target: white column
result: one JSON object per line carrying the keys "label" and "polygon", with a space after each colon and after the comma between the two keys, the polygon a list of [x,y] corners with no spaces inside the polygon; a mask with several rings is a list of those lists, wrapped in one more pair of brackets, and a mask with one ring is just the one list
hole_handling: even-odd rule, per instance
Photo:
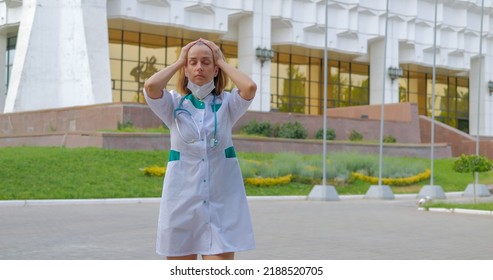
{"label": "white column", "polygon": [[245,16],[238,22],[238,69],[250,76],[257,83],[257,92],[250,109],[256,111],[270,111],[270,62],[267,61],[262,64],[255,54],[257,46],[258,47],[271,49],[271,25],[270,8],[271,2],[266,0],[255,0],[252,15]]}
{"label": "white column", "polygon": [[485,87],[484,102],[483,115],[482,113],[483,118],[482,122],[484,123],[484,131],[482,131],[483,135],[493,137],[493,92],[489,92],[488,83],[489,81],[493,81],[493,39],[489,38],[484,42],[487,48],[487,53],[485,57],[485,69],[484,67],[485,79],[483,80]]}
{"label": "white column", "polygon": [[25,0],[20,24],[14,61],[5,108],[5,112],[14,112],[84,105],[90,105],[98,103],[108,103],[112,101],[111,91],[106,10],[106,1],[64,0]]}
{"label": "white column", "polygon": [[7,62],[5,58],[6,58],[7,36],[4,34],[0,34],[0,54],[4,54],[5,55],[0,55],[0,84],[1,88],[0,93],[0,113],[3,112],[5,106],[6,96],[6,90],[5,86],[6,82],[6,66]]}
{"label": "white column", "polygon": [[[482,57],[481,59],[477,56],[471,59],[471,66],[469,80],[469,133],[474,136],[478,135],[483,136],[493,136],[493,95],[490,94],[488,88],[488,81],[493,80],[493,57],[490,53]],[[478,114],[478,93],[480,94],[479,103],[479,117]],[[481,63],[482,72],[479,72],[479,63]],[[479,129],[478,126],[478,117],[479,119]]]}
{"label": "white column", "polygon": [[84,83],[92,88],[84,94],[90,94],[94,105],[95,104],[109,103],[113,102],[112,97],[111,72],[109,53],[109,39],[108,34],[107,1],[94,1],[78,0],[82,5],[82,25],[85,38],[85,55],[82,59],[88,61],[90,80]]}
{"label": "white column", "polygon": [[[398,79],[396,79],[392,82],[387,73],[389,67],[399,67],[399,43],[397,37],[392,36],[392,25],[390,20],[389,23],[389,29],[387,43],[386,54],[384,54],[385,44],[385,39],[383,38],[377,40],[369,44],[370,68],[370,104],[381,104],[382,100],[383,87],[383,83],[382,79],[385,79],[385,104],[394,103],[399,103],[399,91],[398,93],[399,86]],[[384,60],[386,64],[384,74]]]}

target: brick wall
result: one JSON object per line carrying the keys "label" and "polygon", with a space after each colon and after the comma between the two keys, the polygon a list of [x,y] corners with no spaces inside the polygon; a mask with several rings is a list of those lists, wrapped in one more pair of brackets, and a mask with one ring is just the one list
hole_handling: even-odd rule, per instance
{"label": "brick wall", "polygon": [[[38,139],[40,145],[48,145],[47,141],[52,141],[56,146],[59,141],[65,141],[74,135],[86,135],[84,140],[77,145],[84,145],[84,141],[89,145],[104,145],[99,143],[100,139],[86,136],[93,132],[101,130],[115,130],[119,123],[131,120],[135,127],[148,128],[162,126],[161,122],[145,104],[125,103],[106,104],[4,114],[0,114],[0,136],[3,146],[14,145],[16,140],[27,144],[35,144]],[[391,135],[395,137],[398,143],[411,144],[430,143],[431,136],[431,119],[418,115],[417,105],[408,103],[385,105],[385,116],[384,135]],[[380,137],[380,105],[363,106],[328,109],[327,127],[336,131],[336,140],[347,140],[349,134],[353,129],[363,134],[364,139],[378,141]],[[307,129],[309,138],[314,138],[315,132],[323,127],[323,116],[306,115],[276,112],[252,112],[248,111],[238,122],[233,129],[237,133],[242,126],[254,119],[258,121],[268,121],[273,124],[279,124],[290,121],[298,121]],[[450,145],[452,155],[457,156],[463,153],[469,154],[475,152],[475,138],[458,130],[436,121],[435,132],[435,143],[446,143]],[[482,139],[480,152],[493,160],[493,139]],[[30,135],[34,137],[30,140],[18,138]],[[67,135],[64,140],[59,137]],[[162,147],[155,143],[156,148]],[[50,137],[40,137],[47,134]],[[289,148],[286,143],[282,146]],[[252,144],[245,143],[245,147]],[[57,137],[53,135],[63,135]],[[306,144],[303,149],[307,149]]]}
{"label": "brick wall", "polygon": [[[435,143],[449,143],[452,151],[452,156],[456,157],[462,154],[476,154],[476,137],[474,137],[457,129],[451,127],[437,121],[435,124]],[[421,135],[421,143],[431,143],[431,126],[432,122],[431,118],[423,116],[419,116]],[[480,137],[479,146],[479,154],[488,157],[489,159],[493,159],[493,139],[486,137]]]}

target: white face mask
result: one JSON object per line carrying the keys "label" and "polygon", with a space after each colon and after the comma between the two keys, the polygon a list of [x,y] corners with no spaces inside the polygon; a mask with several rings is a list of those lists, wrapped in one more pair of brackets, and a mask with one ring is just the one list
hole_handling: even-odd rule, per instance
{"label": "white face mask", "polygon": [[212,80],[208,83],[203,85],[204,86],[199,86],[195,84],[189,80],[187,86],[187,88],[191,90],[192,94],[198,99],[200,100],[204,99],[207,95],[209,95],[215,87],[214,82],[214,80]]}

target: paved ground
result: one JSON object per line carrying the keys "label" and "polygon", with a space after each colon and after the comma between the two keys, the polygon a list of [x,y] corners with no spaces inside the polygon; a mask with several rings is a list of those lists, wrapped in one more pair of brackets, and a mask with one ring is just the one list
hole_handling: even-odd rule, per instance
{"label": "paved ground", "polygon": [[[237,254],[237,259],[318,259],[334,260],[385,259],[413,260],[446,259],[450,260],[493,259],[493,216],[418,211],[413,197],[397,198],[393,200],[367,200],[356,197],[349,198],[341,197],[341,201],[329,202],[298,200],[268,200],[250,199],[249,203],[256,235],[257,249]],[[132,259],[161,259],[154,252],[156,224],[159,204],[156,198],[133,203],[119,202],[103,203],[97,201],[78,204],[44,205],[0,202],[0,259]]]}

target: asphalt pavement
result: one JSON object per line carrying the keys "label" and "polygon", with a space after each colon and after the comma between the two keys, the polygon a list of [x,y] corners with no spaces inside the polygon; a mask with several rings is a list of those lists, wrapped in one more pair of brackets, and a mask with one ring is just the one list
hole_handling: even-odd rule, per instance
{"label": "asphalt pavement", "polygon": [[[235,258],[245,260],[448,260],[493,260],[493,215],[484,215],[476,213],[455,213],[418,210],[415,196],[398,196],[393,200],[370,200],[357,196],[341,196],[339,201],[308,201],[301,197],[255,198],[249,196],[249,204],[253,222],[257,246],[255,250],[237,253]],[[159,198],[151,199],[42,201],[0,201],[0,260],[142,260],[163,259],[155,253],[156,229],[159,205]],[[489,197],[481,200],[493,200]]]}

